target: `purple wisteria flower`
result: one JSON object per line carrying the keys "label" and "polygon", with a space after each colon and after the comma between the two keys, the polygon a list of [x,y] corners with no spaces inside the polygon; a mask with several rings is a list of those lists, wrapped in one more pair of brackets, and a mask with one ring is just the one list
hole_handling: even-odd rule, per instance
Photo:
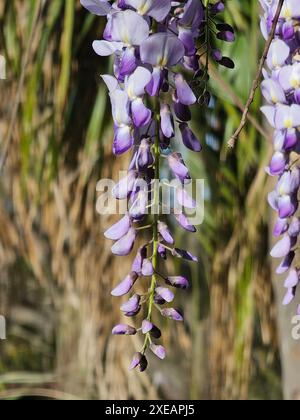
{"label": "purple wisteria flower", "polygon": [[[262,92],[267,104],[261,109],[268,121],[274,129],[274,153],[266,172],[277,179],[277,184],[275,190],[269,194],[268,199],[270,205],[276,212],[278,217],[274,227],[274,236],[279,239],[271,251],[271,256],[282,260],[277,269],[277,274],[288,273],[284,285],[287,291],[283,300],[284,305],[290,304],[295,298],[300,276],[299,268],[294,264],[297,248],[298,237],[300,233],[300,221],[297,215],[298,205],[298,194],[300,186],[299,151],[300,101],[300,71],[299,56],[300,40],[299,36],[300,4],[299,0],[285,0],[276,29],[276,35],[271,45],[266,62],[268,67],[264,72],[265,79],[262,84]],[[263,35],[267,39],[270,32],[278,5],[278,0],[260,0],[264,12],[261,18],[261,27]]]}
{"label": "purple wisteria flower", "polygon": [[[165,359],[166,349],[157,342],[161,337],[161,331],[153,322],[155,308],[163,317],[179,322],[184,321],[181,310],[168,306],[175,298],[174,290],[178,289],[187,290],[191,283],[183,276],[166,276],[160,273],[160,260],[166,260],[169,255],[192,262],[197,262],[197,258],[187,251],[175,247],[175,240],[164,217],[163,204],[155,186],[160,174],[160,167],[163,156],[170,172],[178,182],[174,195],[181,209],[173,207],[172,212],[178,225],[186,231],[196,233],[196,228],[188,219],[185,209],[196,209],[196,201],[186,192],[185,185],[191,182],[190,172],[181,153],[171,150],[172,141],[177,133],[181,135],[183,147],[195,152],[201,152],[203,146],[190,127],[191,113],[190,107],[200,102],[209,103],[210,95],[207,89],[209,56],[222,65],[232,68],[234,63],[220,51],[211,47],[215,31],[219,40],[229,42],[234,41],[234,31],[230,25],[215,23],[215,16],[225,9],[222,1],[204,7],[202,0],[189,0],[178,2],[167,0],[80,0],[83,6],[96,16],[106,16],[107,22],[102,39],[94,41],[93,50],[101,57],[113,56],[113,75],[102,75],[102,79],[108,88],[114,125],[113,153],[118,156],[130,151],[132,155],[127,175],[113,188],[113,196],[119,200],[128,200],[128,211],[121,219],[105,232],[105,237],[113,241],[112,254],[119,256],[127,256],[134,250],[138,233],[147,229],[152,230],[152,240],[138,248],[130,273],[124,273],[124,278],[110,293],[117,297],[128,296],[119,308],[125,317],[141,316],[141,327],[132,327],[125,322],[114,327],[113,335],[134,335],[141,332],[144,343],[141,350],[134,355],[130,368],[145,371],[148,365],[146,354],[149,350],[160,359]],[[149,290],[143,295],[135,292],[135,285],[143,278],[151,278]],[[139,226],[146,218],[149,209],[153,209],[151,223],[145,226]],[[204,68],[199,60],[203,54],[204,47],[208,62]]]}

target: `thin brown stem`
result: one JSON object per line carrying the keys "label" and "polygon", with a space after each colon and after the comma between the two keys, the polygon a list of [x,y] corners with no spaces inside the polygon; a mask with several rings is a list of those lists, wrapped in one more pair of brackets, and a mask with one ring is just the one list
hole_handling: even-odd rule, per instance
{"label": "thin brown stem", "polygon": [[277,26],[282,8],[283,6],[284,0],[279,0],[277,10],[273,21],[272,28],[265,46],[263,54],[260,62],[258,71],[252,85],[251,89],[242,117],[240,124],[238,128],[232,136],[228,142],[228,148],[234,148],[239,137],[247,122],[249,110],[254,100],[255,94],[260,82],[261,77],[264,65],[266,60],[273,40],[275,36]]}

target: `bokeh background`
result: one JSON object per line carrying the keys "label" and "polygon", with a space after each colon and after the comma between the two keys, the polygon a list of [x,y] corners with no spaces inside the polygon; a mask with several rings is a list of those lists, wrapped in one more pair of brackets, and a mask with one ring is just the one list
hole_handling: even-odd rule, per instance
{"label": "bokeh background", "polygon": [[111,63],[93,54],[91,42],[101,36],[104,21],[89,14],[81,8],[78,0],[1,0],[0,5],[0,52],[7,60],[7,80],[0,80],[0,313],[7,319],[7,341],[0,341],[0,399],[34,397],[67,399],[300,399],[300,343],[291,339],[291,320],[296,308],[284,309],[280,304],[283,294],[281,278],[274,277],[268,254],[271,240],[272,215],[267,206],[266,194],[273,187],[263,171],[270,155],[270,134],[260,115],[261,98],[259,92],[251,109],[250,122],[242,135],[234,153],[227,154],[226,142],[238,124],[263,46],[259,28],[259,5],[257,0],[231,0],[227,2],[226,18],[237,30],[237,43],[224,47],[237,64],[234,71],[210,67],[213,100],[209,109],[194,108],[194,128],[202,139],[204,150],[201,156],[185,153],[194,177],[205,179],[207,191],[205,221],[195,236],[177,233],[177,241],[190,247],[200,260],[200,265],[187,266],[169,261],[170,270],[181,270],[192,278],[192,290],[177,295],[177,304],[183,307],[186,315],[185,326],[163,321],[164,341],[170,355],[164,363],[151,360],[151,369],[143,375],[128,372],[128,365],[133,352],[140,346],[138,339],[110,337],[111,328],[119,319],[119,300],[110,299],[110,290],[123,276],[130,264],[130,258],[121,260],[110,255],[110,242],[103,239],[103,232],[115,217],[98,216],[95,211],[97,181],[102,178],[116,178],[119,170],[127,166],[128,155],[117,160],[111,153],[112,127],[107,93],[99,74],[110,71]]}

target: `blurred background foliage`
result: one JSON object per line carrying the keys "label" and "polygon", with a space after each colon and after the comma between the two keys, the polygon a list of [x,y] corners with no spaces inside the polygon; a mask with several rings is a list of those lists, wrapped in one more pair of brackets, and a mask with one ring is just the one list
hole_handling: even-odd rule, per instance
{"label": "blurred background foliage", "polygon": [[101,35],[104,22],[86,13],[77,0],[2,0],[0,4],[0,52],[7,58],[7,81],[1,81],[0,128],[1,151],[0,242],[1,287],[0,312],[7,317],[8,339],[0,343],[0,398],[22,398],[28,395],[62,399],[87,398],[109,399],[134,398],[141,399],[158,398],[231,399],[235,398],[278,399],[284,396],[276,319],[277,313],[268,258],[269,214],[265,198],[269,187],[264,171],[270,151],[269,134],[263,125],[259,111],[261,99],[258,93],[251,111],[251,120],[241,137],[234,153],[227,153],[226,142],[238,124],[256,69],[262,43],[259,27],[259,6],[256,0],[227,2],[226,18],[237,29],[237,42],[225,51],[237,62],[235,71],[211,67],[211,86],[213,97],[210,108],[194,107],[194,125],[205,146],[202,155],[185,154],[195,178],[204,178],[206,182],[206,211],[204,223],[193,238],[177,233],[177,241],[188,244],[200,258],[200,266],[170,266],[170,270],[181,269],[192,277],[193,287],[189,294],[176,297],[186,313],[187,322],[184,326],[165,323],[165,342],[171,354],[164,364],[151,359],[152,369],[146,374],[128,373],[128,363],[139,341],[111,338],[110,329],[119,318],[118,302],[109,298],[111,288],[122,276],[131,260],[118,261],[110,255],[109,243],[103,240],[102,233],[113,217],[95,215],[96,181],[103,177],[116,178],[119,170],[126,167],[128,156],[117,160],[111,154],[112,128],[107,93],[98,75],[109,70],[111,63],[93,54],[91,43]]}

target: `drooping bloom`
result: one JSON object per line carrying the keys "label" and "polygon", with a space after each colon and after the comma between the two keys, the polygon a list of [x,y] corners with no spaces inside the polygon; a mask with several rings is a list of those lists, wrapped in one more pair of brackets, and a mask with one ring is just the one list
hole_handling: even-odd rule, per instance
{"label": "drooping bloom", "polygon": [[[105,237],[114,242],[111,249],[114,255],[126,257],[133,252],[138,236],[143,229],[152,229],[153,239],[138,249],[129,273],[124,273],[124,279],[112,289],[111,295],[125,298],[119,309],[126,318],[141,315],[141,327],[133,327],[124,322],[113,329],[113,335],[134,335],[140,332],[145,340],[142,350],[134,355],[130,368],[138,368],[142,372],[148,367],[146,353],[148,349],[161,360],[166,356],[165,348],[157,342],[161,337],[161,331],[153,322],[153,312],[156,307],[163,317],[180,322],[184,320],[181,310],[167,306],[175,299],[175,289],[187,290],[190,284],[186,278],[179,275],[166,277],[159,273],[159,259],[166,260],[169,255],[191,262],[197,262],[197,258],[188,251],[176,248],[174,237],[162,211],[164,205],[155,191],[156,177],[160,171],[160,157],[164,155],[167,168],[178,182],[174,193],[175,200],[180,206],[180,210],[174,205],[172,212],[179,226],[188,232],[197,232],[186,215],[186,209],[196,209],[196,202],[184,187],[191,182],[190,172],[181,152],[171,150],[172,142],[177,132],[181,134],[183,148],[199,153],[203,147],[189,124],[192,116],[190,107],[200,102],[200,96],[205,97],[203,102],[209,103],[210,95],[207,89],[208,67],[201,69],[200,56],[203,48],[220,64],[233,68],[233,62],[218,50],[209,50],[210,44],[206,38],[208,26],[215,25],[218,40],[229,42],[234,41],[234,30],[228,25],[214,22],[215,16],[225,9],[222,1],[205,8],[201,0],[187,0],[179,3],[169,0],[80,0],[83,6],[96,16],[106,16],[107,22],[102,39],[94,41],[93,50],[101,57],[113,56],[113,75],[102,75],[102,79],[108,88],[114,125],[113,154],[120,155],[131,151],[132,156],[127,174],[115,186],[112,193],[117,200],[128,200],[128,209],[124,216],[105,232]],[[142,278],[150,278],[151,284],[147,294],[136,293],[136,287]],[[204,75],[205,87],[201,92],[194,88],[202,70]],[[148,226],[140,226],[148,214],[152,210],[153,222]]]}
{"label": "drooping bloom", "polygon": [[[275,224],[273,234],[278,239],[271,251],[271,257],[282,260],[276,271],[279,274],[287,273],[284,285],[287,290],[283,300],[284,305],[290,304],[295,298],[299,280],[299,271],[294,265],[297,243],[300,232],[300,221],[296,214],[298,209],[298,195],[300,184],[300,172],[298,160],[299,146],[300,106],[300,66],[298,61],[300,44],[299,37],[297,33],[299,24],[300,12],[300,1],[285,0],[276,30],[276,35],[271,45],[266,62],[268,66],[264,73],[265,79],[262,83],[262,92],[267,104],[261,108],[269,123],[274,129],[274,153],[267,170],[268,174],[277,178],[276,188],[269,194],[268,199],[270,205],[276,212],[278,217]],[[264,13],[261,19],[261,26],[264,37],[267,38],[272,27],[273,21],[278,5],[278,0],[260,0]]]}

